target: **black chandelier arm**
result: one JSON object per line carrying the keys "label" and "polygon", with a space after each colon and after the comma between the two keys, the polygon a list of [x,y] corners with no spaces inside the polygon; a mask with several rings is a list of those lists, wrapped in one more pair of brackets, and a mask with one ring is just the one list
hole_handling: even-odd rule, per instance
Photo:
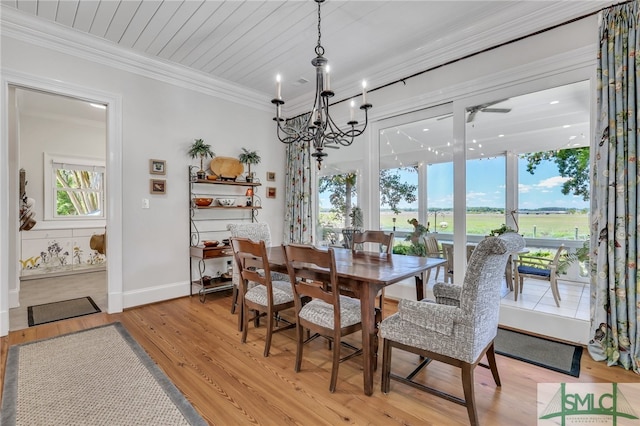
{"label": "black chandelier arm", "polygon": [[326,135],[324,145],[327,146],[333,144],[344,146],[348,146],[352,144],[356,136],[353,136],[345,134],[336,134],[330,133]]}

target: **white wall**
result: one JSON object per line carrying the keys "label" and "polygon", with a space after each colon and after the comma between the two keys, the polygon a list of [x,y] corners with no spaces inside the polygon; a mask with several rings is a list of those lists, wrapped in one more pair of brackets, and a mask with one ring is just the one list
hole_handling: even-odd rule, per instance
{"label": "white wall", "polygon": [[[44,79],[63,82],[122,96],[123,192],[120,199],[111,199],[111,203],[121,203],[123,212],[122,277],[125,307],[188,294],[189,268],[188,250],[189,240],[187,166],[192,163],[186,152],[194,138],[203,138],[218,155],[237,157],[243,147],[259,151],[263,162],[251,168],[264,182],[266,170],[276,172],[278,193],[283,195],[284,146],[273,138],[274,131],[270,113],[216,98],[210,95],[107,66],[3,36],[2,41],[2,67],[6,69]],[[267,199],[263,196],[260,220],[268,222],[272,230],[274,243],[282,241],[284,203],[282,195],[275,199]],[[167,193],[163,195],[149,195],[149,178],[149,162],[150,158],[167,160]],[[141,198],[150,198],[150,210],[141,209]],[[18,258],[16,253],[11,253],[12,261]],[[17,208],[17,203],[9,207]],[[1,230],[2,235],[9,230]]]}

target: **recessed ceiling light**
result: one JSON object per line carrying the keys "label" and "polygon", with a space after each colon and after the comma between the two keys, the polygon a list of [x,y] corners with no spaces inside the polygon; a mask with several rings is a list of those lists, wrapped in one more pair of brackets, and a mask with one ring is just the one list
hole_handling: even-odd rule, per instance
{"label": "recessed ceiling light", "polygon": [[566,128],[572,127],[569,125],[564,125],[561,127]]}
{"label": "recessed ceiling light", "polygon": [[481,148],[482,148],[482,144],[478,144],[478,147]]}
{"label": "recessed ceiling light", "polygon": [[471,147],[469,147],[470,152],[471,151],[475,150],[475,148]]}
{"label": "recessed ceiling light", "polygon": [[569,137],[569,140],[573,140],[577,137],[574,135],[573,135]]}
{"label": "recessed ceiling light", "polygon": [[549,103],[552,105],[557,104],[560,102],[557,100],[552,101]]}
{"label": "recessed ceiling light", "polygon": [[425,128],[424,127],[423,132],[426,132],[430,130],[427,128]]}
{"label": "recessed ceiling light", "polygon": [[477,143],[477,140],[475,139],[472,140],[473,143]]}
{"label": "recessed ceiling light", "polygon": [[499,134],[498,137],[500,138],[504,137],[504,134]]}
{"label": "recessed ceiling light", "polygon": [[102,109],[106,109],[106,105],[93,103],[90,103],[91,106],[97,108]]}

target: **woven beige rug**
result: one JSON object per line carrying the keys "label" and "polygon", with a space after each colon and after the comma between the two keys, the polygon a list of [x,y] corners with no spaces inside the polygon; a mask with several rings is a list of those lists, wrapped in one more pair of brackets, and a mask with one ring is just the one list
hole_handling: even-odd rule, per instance
{"label": "woven beige rug", "polygon": [[204,420],[119,322],[109,325],[53,338],[9,347],[3,394],[1,425],[12,425],[207,425]]}

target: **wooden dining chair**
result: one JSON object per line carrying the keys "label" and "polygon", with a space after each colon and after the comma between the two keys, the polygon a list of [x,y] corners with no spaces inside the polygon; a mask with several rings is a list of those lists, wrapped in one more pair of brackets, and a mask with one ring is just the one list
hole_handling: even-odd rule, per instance
{"label": "wooden dining chair", "polygon": [[[342,337],[362,330],[360,301],[340,294],[336,269],[335,256],[332,248],[325,250],[320,250],[308,245],[289,244],[285,246],[285,258],[293,290],[296,315],[296,330],[297,339],[295,371],[300,372],[303,352],[303,344],[319,336],[323,336],[331,341],[333,357],[331,379],[329,389],[333,394],[336,387],[339,363],[362,353],[362,351],[352,347],[353,352],[341,359],[340,354],[342,343]],[[303,340],[304,329],[308,330],[313,334],[310,338]],[[305,297],[312,298],[308,303],[302,303]]]}
{"label": "wooden dining chair", "polygon": [[[247,238],[253,241],[264,241],[267,247],[271,246],[271,237],[269,225],[266,223],[231,223],[227,225],[227,229],[230,233],[230,237],[234,237]],[[232,282],[233,286],[231,313],[234,314],[237,306],[239,305],[239,300],[238,293],[240,276],[238,267],[234,259],[233,264]],[[272,280],[279,281],[288,281],[288,275],[279,272],[271,271]],[[238,324],[241,331],[242,319],[240,314]]]}
{"label": "wooden dining chair", "polygon": [[364,244],[369,243],[378,244],[378,248],[381,253],[391,254],[393,249],[394,233],[385,233],[384,231],[374,230],[366,230],[362,232],[353,234],[353,241],[352,250],[355,251],[364,249]]}
{"label": "wooden dining chair", "polygon": [[[269,355],[272,337],[273,333],[295,327],[295,323],[288,323],[283,326],[277,326],[280,321],[279,312],[283,310],[293,308],[295,304],[291,284],[287,281],[273,281],[267,256],[265,241],[254,242],[247,238],[233,237],[231,243],[234,257],[239,270],[240,277],[239,290],[239,298],[242,304],[241,314],[242,320],[242,333],[241,342],[246,343],[249,322],[253,320],[257,327],[260,323],[254,320],[260,317],[265,317],[267,325],[264,354],[265,358]],[[251,312],[255,313],[253,317],[249,317]],[[250,289],[248,283],[254,283]]]}
{"label": "wooden dining chair", "polygon": [[[393,232],[387,234],[383,231],[375,230],[366,230],[364,232],[353,234],[353,238],[352,251],[357,252],[355,251],[364,249],[364,244],[368,243],[377,244],[379,252],[389,255],[392,253],[393,248],[394,236]],[[379,293],[379,308],[382,312],[384,304],[384,287]]]}

